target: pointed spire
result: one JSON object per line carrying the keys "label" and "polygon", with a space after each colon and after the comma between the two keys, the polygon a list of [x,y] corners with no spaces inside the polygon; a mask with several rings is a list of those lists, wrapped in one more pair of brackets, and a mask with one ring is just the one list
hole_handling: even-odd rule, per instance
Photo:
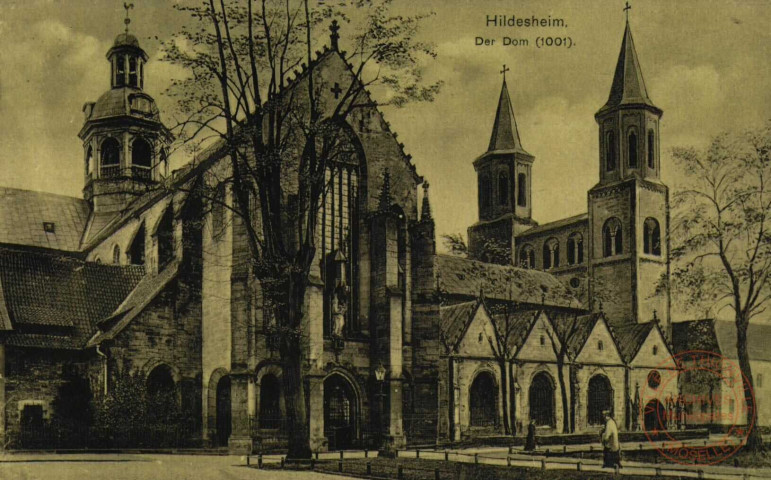
{"label": "pointed spire", "polygon": [[635,48],[629,23],[627,21],[620,51],[608,100],[599,112],[623,105],[646,105],[657,109],[649,97],[645,85],[640,65]]}
{"label": "pointed spire", "polygon": [[505,78],[505,72],[508,71],[505,67],[503,71],[504,77],[502,87],[497,108],[490,141],[488,151],[508,150],[512,150],[527,154],[522,146]]}
{"label": "pointed spire", "polygon": [[390,208],[392,201],[391,202],[390,185],[390,174],[388,168],[385,168],[383,176],[383,183],[381,192],[379,200],[379,204],[378,209],[382,212],[387,212]]}
{"label": "pointed spire", "polygon": [[423,184],[424,195],[423,196],[421,208],[421,221],[431,220],[432,216],[431,213],[431,209],[429,199],[429,184],[426,180]]}

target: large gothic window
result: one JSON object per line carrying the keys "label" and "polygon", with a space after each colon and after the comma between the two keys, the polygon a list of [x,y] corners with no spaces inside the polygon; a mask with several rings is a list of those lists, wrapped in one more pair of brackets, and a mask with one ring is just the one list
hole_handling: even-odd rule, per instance
{"label": "large gothic window", "polygon": [[643,249],[644,253],[659,256],[661,255],[661,238],[659,222],[654,218],[648,217],[644,223],[644,247]]}
{"label": "large gothic window", "polygon": [[117,264],[116,265],[120,264],[120,257],[121,253],[119,245],[115,245],[113,249],[113,264]]}
{"label": "large gothic window", "polygon": [[115,139],[111,137],[105,139],[101,146],[101,159],[100,172],[102,178],[106,178],[117,177],[120,172],[120,143]]}
{"label": "large gothic window", "polygon": [[634,131],[630,131],[628,135],[628,156],[629,168],[638,168],[638,146],[637,135]]}
{"label": "large gothic window", "polygon": [[535,254],[532,245],[526,244],[520,250],[520,267],[528,269],[535,269]]}
{"label": "large gothic window", "polygon": [[546,270],[551,268],[555,268],[559,267],[559,241],[555,238],[551,238],[545,242],[543,248],[543,269]]}
{"label": "large gothic window", "polygon": [[604,423],[603,410],[613,410],[613,390],[609,380],[605,375],[598,374],[591,378],[588,385],[588,393],[587,420],[590,425],[598,425]]}
{"label": "large gothic window", "polygon": [[603,227],[603,255],[607,257],[623,253],[623,243],[621,223],[619,219],[614,216],[606,221]]}
{"label": "large gothic window", "polygon": [[280,428],[282,422],[281,405],[281,383],[275,375],[271,374],[267,374],[262,377],[260,384],[259,426],[260,428],[269,429],[273,429]]}
{"label": "large gothic window", "polygon": [[518,189],[517,200],[517,204],[523,207],[527,206],[527,177],[525,173],[519,173],[517,179]]}
{"label": "large gothic window", "polygon": [[574,232],[568,237],[567,246],[567,252],[568,264],[572,265],[579,264],[583,263],[583,238],[580,232]]}
{"label": "large gothic window", "polygon": [[647,139],[647,155],[648,167],[651,169],[655,169],[655,140],[654,131],[652,130],[648,130]]}
{"label": "large gothic window", "polygon": [[534,376],[530,387],[528,396],[530,413],[530,419],[538,426],[553,426],[556,424],[555,411],[555,391],[554,382],[548,373],[544,372],[540,372]]}
{"label": "large gothic window", "polygon": [[508,205],[509,201],[508,197],[509,195],[509,190],[508,186],[509,182],[508,173],[501,171],[498,175],[498,201],[499,205]]}
{"label": "large gothic window", "polygon": [[360,199],[367,197],[359,190],[367,184],[362,179],[364,160],[361,156],[357,138],[349,127],[327,124],[329,135],[324,134],[319,140],[319,152],[323,147],[329,154],[329,161],[325,174],[325,183],[317,219],[317,244],[320,248],[321,272],[325,287],[324,316],[324,335],[335,334],[336,326],[341,326],[347,334],[358,330],[358,276]]}
{"label": "large gothic window", "polygon": [[497,389],[495,381],[489,372],[481,372],[474,380],[469,391],[470,425],[480,427],[492,427],[496,425],[497,421]]}
{"label": "large gothic window", "polygon": [[605,138],[606,168],[607,171],[611,171],[615,170],[616,166],[616,150],[615,137],[613,131],[607,131]]}

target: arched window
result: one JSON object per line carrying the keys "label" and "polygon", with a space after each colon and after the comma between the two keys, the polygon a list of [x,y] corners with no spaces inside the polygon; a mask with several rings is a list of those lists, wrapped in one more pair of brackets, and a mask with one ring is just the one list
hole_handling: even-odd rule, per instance
{"label": "arched window", "polygon": [[551,268],[555,268],[559,267],[559,244],[557,238],[551,238],[545,242],[543,248],[543,269],[546,270]]}
{"label": "arched window", "polygon": [[509,201],[508,197],[509,195],[509,190],[508,186],[509,182],[508,175],[507,173],[502,171],[498,175],[498,201],[499,205],[508,205]]}
{"label": "arched window", "polygon": [[583,238],[580,232],[574,232],[568,237],[567,246],[567,254],[568,264],[572,265],[579,264],[583,263]]}
{"label": "arched window", "polygon": [[148,412],[152,420],[167,422],[171,420],[176,412],[178,403],[177,398],[176,387],[172,371],[170,367],[162,364],[154,368],[148,376],[146,385],[147,391],[147,395],[146,399],[148,408]]}
{"label": "arched window", "polygon": [[168,177],[169,173],[169,166],[167,153],[165,149],[160,150],[160,172],[164,178]]}
{"label": "arched window", "polygon": [[616,166],[616,152],[615,137],[613,131],[608,131],[606,134],[605,148],[606,152],[606,170],[611,171],[615,170]]}
{"label": "arched window", "polygon": [[660,227],[658,222],[656,219],[649,217],[644,221],[644,253],[659,256],[661,255],[661,242]]}
{"label": "arched window", "polygon": [[129,59],[129,86],[134,87],[138,87],[138,71],[137,58],[132,55]]}
{"label": "arched window", "polygon": [[173,208],[170,206],[164,213],[160,220],[157,230],[158,258],[158,263],[159,269],[169,263],[174,257],[174,243],[173,220]]}
{"label": "arched window", "polygon": [[652,130],[648,130],[647,137],[647,155],[648,167],[651,169],[655,169],[655,140],[654,131]]}
{"label": "arched window", "polygon": [[520,250],[520,267],[528,269],[535,269],[535,259],[534,250],[532,246],[526,243]]}
{"label": "arched window", "polygon": [[603,229],[603,253],[605,257],[616,255],[623,253],[623,244],[621,224],[620,220],[616,217],[612,217],[605,222]]}
{"label": "arched window", "polygon": [[121,87],[125,85],[126,81],[125,75],[126,73],[125,68],[125,55],[119,55],[115,57],[116,59],[116,86]]}
{"label": "arched window", "polygon": [[118,177],[120,170],[120,143],[115,139],[111,137],[106,139],[105,139],[101,146],[101,164],[100,169],[101,177],[105,178]]}
{"label": "arched window", "polygon": [[152,167],[152,148],[149,143],[141,138],[136,138],[132,144],[132,165],[148,168]]}
{"label": "arched window", "polygon": [[519,173],[517,178],[518,186],[518,196],[517,194],[518,199],[517,201],[518,205],[523,207],[527,206],[527,177],[525,173]]}
{"label": "arched window", "polygon": [[132,265],[144,265],[145,261],[145,226],[142,224],[135,236],[128,250],[129,260]]}
{"label": "arched window", "polygon": [[490,205],[490,190],[489,179],[488,175],[484,174],[479,176],[479,186],[478,184],[479,192],[479,197],[480,205],[484,208],[488,208]]}
{"label": "arched window", "polygon": [[93,149],[90,145],[87,150],[86,157],[86,171],[89,176],[93,173]]}
{"label": "arched window", "polygon": [[493,377],[489,372],[481,372],[474,380],[469,390],[470,425],[478,427],[494,427],[497,423],[497,397],[498,390]]}
{"label": "arched window", "polygon": [[529,389],[529,418],[534,422],[536,426],[549,426],[553,427],[556,423],[555,406],[555,385],[553,380],[547,372],[540,372],[534,376]]}
{"label": "arched window", "polygon": [[262,377],[260,384],[259,428],[270,429],[280,428],[282,422],[281,403],[281,383],[275,375],[271,374],[267,374]]}
{"label": "arched window", "polygon": [[120,264],[120,253],[121,253],[119,245],[115,245],[113,249],[113,264]]}
{"label": "arched window", "polygon": [[613,390],[610,382],[608,378],[601,373],[592,377],[589,381],[588,390],[587,413],[587,422],[591,425],[604,424],[603,411],[608,410],[613,410]]}
{"label": "arched window", "polygon": [[638,168],[638,145],[637,136],[634,131],[630,131],[628,135],[628,156],[629,168]]}

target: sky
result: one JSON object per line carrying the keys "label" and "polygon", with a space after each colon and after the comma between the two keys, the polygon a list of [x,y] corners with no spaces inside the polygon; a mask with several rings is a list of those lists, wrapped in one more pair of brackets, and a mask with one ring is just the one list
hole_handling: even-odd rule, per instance
{"label": "sky", "polygon": [[[384,109],[386,117],[420,172],[430,183],[431,201],[439,235],[464,232],[476,219],[476,179],[472,163],[487,148],[500,89],[502,64],[508,65],[507,80],[524,148],[536,157],[533,169],[533,217],[541,223],[586,212],[586,192],[598,179],[597,127],[593,115],[607,99],[624,28],[623,1],[520,0],[516,1],[474,0],[417,1],[395,0],[395,8],[406,13],[433,10],[435,14],[426,19],[422,39],[434,42],[439,56],[424,67],[429,78],[441,78],[445,85],[434,102]],[[77,134],[83,123],[82,104],[95,100],[109,88],[109,68],[105,55],[116,35],[123,31],[123,2],[115,0],[4,0],[0,1],[0,185],[80,196],[83,182],[83,148]],[[733,1],[693,0],[686,2],[649,0],[632,2],[629,19],[649,95],[664,112],[660,128],[663,180],[676,188],[678,176],[669,161],[672,146],[704,146],[719,132],[757,127],[771,117],[771,90],[769,80],[771,2],[758,0]],[[167,84],[182,72],[160,61],[159,42],[177,30],[183,20],[167,0],[133,0],[131,29],[151,58],[147,67],[145,90],[156,98],[162,113],[171,110],[171,100],[162,94]],[[486,27],[486,17],[497,15],[564,19],[565,27]],[[571,37],[573,48],[536,48],[538,36]],[[502,46],[503,37],[529,40],[529,46]],[[475,37],[495,39],[495,46],[475,46]],[[178,168],[183,158],[172,159]],[[345,25],[341,32],[345,48]]]}

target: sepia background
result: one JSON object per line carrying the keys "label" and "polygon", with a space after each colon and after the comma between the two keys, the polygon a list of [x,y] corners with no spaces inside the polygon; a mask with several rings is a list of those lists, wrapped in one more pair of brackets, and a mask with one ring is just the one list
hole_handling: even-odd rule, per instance
{"label": "sepia background", "polygon": [[[598,179],[597,129],[593,115],[606,100],[624,26],[623,4],[620,0],[583,2],[551,1],[395,1],[396,7],[410,12],[432,10],[436,13],[426,21],[425,38],[436,44],[439,57],[426,68],[426,77],[444,80],[444,88],[434,103],[411,104],[405,109],[386,107],[384,112],[422,175],[429,180],[438,234],[463,233],[477,219],[476,183],[472,161],[486,149],[500,89],[502,63],[510,67],[507,78],[524,147],[536,157],[533,182],[533,217],[541,223],[586,211],[586,192]],[[96,100],[107,86],[108,64],[103,55],[123,26],[123,1],[85,0],[1,0],[0,15],[0,185],[81,196],[82,145],[76,135],[82,123],[82,104]],[[650,98],[665,111],[661,126],[663,180],[674,188],[678,177],[667,157],[672,146],[704,146],[716,133],[760,125],[771,116],[771,91],[768,87],[771,1],[650,1],[635,1],[629,15]],[[160,60],[159,41],[170,37],[183,19],[166,0],[134,1],[131,29],[152,58],[146,88],[156,98],[166,123],[172,125],[170,100],[161,94],[172,78],[182,74]],[[489,28],[484,25],[487,14],[563,18],[568,28]],[[538,49],[533,45],[537,35],[569,35],[576,44],[572,49]],[[530,47],[474,46],[475,36],[500,39],[503,35],[530,39]],[[175,168],[188,160],[179,154],[172,163]]]}

